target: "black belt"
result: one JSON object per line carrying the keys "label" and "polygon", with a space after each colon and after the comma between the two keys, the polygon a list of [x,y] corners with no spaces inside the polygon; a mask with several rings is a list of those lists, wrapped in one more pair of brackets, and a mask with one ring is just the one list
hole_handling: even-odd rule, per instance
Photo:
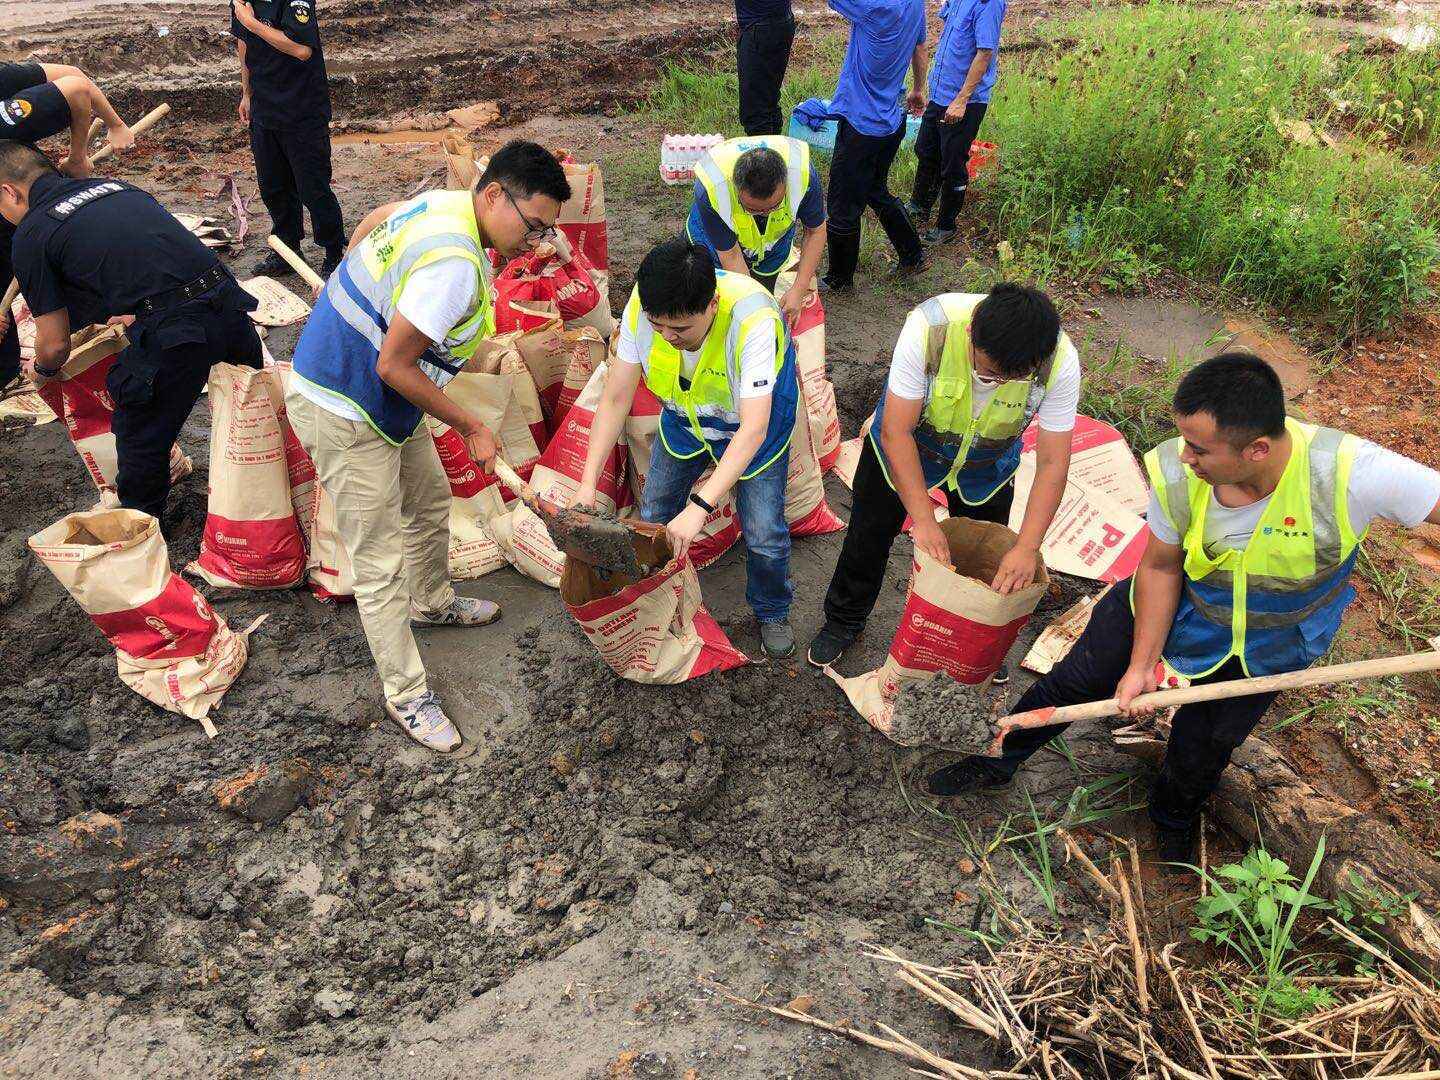
{"label": "black belt", "polygon": [[134,314],[140,318],[148,317],[164,312],[188,302],[215,288],[227,280],[228,274],[222,265],[218,264],[184,285],[147,297],[136,304]]}

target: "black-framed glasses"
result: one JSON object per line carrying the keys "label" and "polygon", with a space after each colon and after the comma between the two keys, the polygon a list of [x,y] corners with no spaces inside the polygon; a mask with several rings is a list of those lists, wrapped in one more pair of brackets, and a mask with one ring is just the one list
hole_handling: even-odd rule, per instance
{"label": "black-framed glasses", "polygon": [[553,238],[556,234],[556,230],[554,226],[535,221],[527,216],[520,208],[514,197],[507,188],[501,185],[504,193],[517,214],[527,229],[524,235],[524,240],[540,242]]}

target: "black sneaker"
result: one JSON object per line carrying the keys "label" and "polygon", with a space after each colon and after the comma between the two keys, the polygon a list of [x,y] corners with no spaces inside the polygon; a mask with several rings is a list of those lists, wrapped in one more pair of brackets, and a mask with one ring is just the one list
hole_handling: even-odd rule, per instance
{"label": "black sneaker", "polygon": [[776,660],[789,658],[794,655],[796,648],[795,636],[788,621],[768,623],[759,623],[759,633],[764,654],[769,659]]}
{"label": "black sneaker", "polygon": [[837,296],[847,296],[853,294],[854,290],[853,279],[845,282],[838,282],[833,280],[828,276],[821,276],[818,280],[818,290],[822,295]]}
{"label": "black sneaker", "polygon": [[937,226],[929,229],[922,235],[922,241],[928,245],[944,244],[951,241],[956,237],[958,230],[954,228],[945,229]]}
{"label": "black sneaker", "polygon": [[1013,781],[1013,773],[1004,773],[984,758],[972,756],[935,771],[926,778],[925,787],[930,794],[941,797],[957,796],[979,788],[1000,788],[1008,786]]}
{"label": "black sneaker", "polygon": [[840,630],[827,623],[819,632],[809,647],[806,659],[809,664],[821,668],[832,665],[855,640],[855,636]]}
{"label": "black sneaker", "polygon": [[1011,675],[1008,664],[1002,663],[996,670],[990,679],[993,686],[1001,686],[1006,684],[1010,681]]}
{"label": "black sneaker", "polygon": [[901,280],[915,277],[927,270],[929,266],[929,262],[923,255],[913,260],[901,262],[888,272],[887,277],[892,280]]}
{"label": "black sneaker", "polygon": [[904,209],[907,214],[917,226],[924,223],[928,222],[932,209],[921,206],[912,200],[907,200],[904,205]]}
{"label": "black sneaker", "polygon": [[268,253],[252,267],[252,274],[256,276],[274,277],[295,276],[296,272],[279,254],[272,251]]}
{"label": "black sneaker", "polygon": [[1155,830],[1158,861],[1167,863],[1194,864],[1197,833],[1193,826],[1179,829],[1156,826]]}
{"label": "black sneaker", "polygon": [[322,264],[320,273],[323,278],[328,278],[344,259],[346,252],[344,248],[338,248],[326,252]]}

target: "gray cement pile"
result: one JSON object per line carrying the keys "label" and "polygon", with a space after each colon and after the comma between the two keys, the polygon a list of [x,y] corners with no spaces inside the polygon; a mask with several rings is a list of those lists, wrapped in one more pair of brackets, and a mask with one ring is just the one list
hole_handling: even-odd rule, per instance
{"label": "gray cement pile", "polygon": [[943,672],[938,672],[933,679],[907,684],[896,697],[893,714],[893,737],[905,745],[923,744],[961,751],[982,752],[995,736],[997,718],[1006,714],[1006,695],[1003,689],[994,687],[989,680],[977,685],[962,684]]}

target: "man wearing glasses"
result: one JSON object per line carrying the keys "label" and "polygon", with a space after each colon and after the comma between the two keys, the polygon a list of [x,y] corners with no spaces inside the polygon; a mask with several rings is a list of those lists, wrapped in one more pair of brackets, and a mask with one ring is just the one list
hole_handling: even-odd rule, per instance
{"label": "man wearing glasses", "polygon": [[536,143],[513,141],[497,151],[470,191],[430,191],[411,200],[381,205],[364,218],[318,300],[295,349],[286,403],[291,425],[315,463],[318,478],[335,505],[339,534],[353,565],[357,608],[383,684],[386,712],[407,734],[434,751],[451,752],[461,739],[428,683],[410,625],[485,625],[499,617],[498,604],[456,595],[448,579],[450,489],[422,419],[429,413],[462,435],[475,462],[488,469],[497,449],[492,433],[476,416],[447,399],[442,389],[495,331],[487,247],[510,259],[554,234],[554,222],[571,191],[558,159]]}
{"label": "man wearing glasses", "polygon": [[991,587],[1006,594],[1031,584],[1040,563],[1039,549],[1065,491],[1081,383],[1077,351],[1062,330],[1056,308],[1041,290],[1004,282],[985,295],[953,293],[930,298],[910,313],[895,347],[887,385],[874,412],[854,478],[851,520],[824,604],[826,621],[807,653],[811,665],[832,665],[858,636],[880,593],[890,550],[907,514],[914,520],[913,544],[947,566],[952,563],[929,491],[943,489],[951,515],[1008,524],[1023,432],[1038,415],[1037,467],[1016,546],[1003,558]]}

